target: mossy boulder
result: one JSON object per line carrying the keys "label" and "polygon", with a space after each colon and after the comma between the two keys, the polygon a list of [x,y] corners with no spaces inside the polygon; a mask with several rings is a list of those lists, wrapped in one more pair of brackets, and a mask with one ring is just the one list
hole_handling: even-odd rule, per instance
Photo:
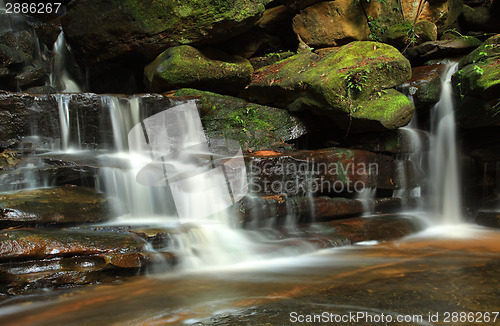
{"label": "mossy boulder", "polygon": [[389,26],[380,38],[384,41],[383,42],[394,46],[398,48],[402,49],[408,45],[417,45],[429,41],[433,41],[437,40],[437,28],[435,24],[429,21],[424,20],[416,22],[413,34],[411,33],[412,27],[412,21],[407,21]]}
{"label": "mossy boulder", "polygon": [[207,48],[199,49],[186,45],[169,48],[158,56],[152,63],[145,67],[144,73],[146,86],[153,91],[158,92],[176,88],[191,87],[211,91],[218,91],[224,93],[236,93],[247,85],[250,81],[253,70],[253,68],[249,61],[240,57],[229,55],[219,50]]}
{"label": "mossy boulder", "polygon": [[221,137],[238,141],[244,150],[261,150],[270,149],[274,150],[293,149],[292,145],[285,142],[292,141],[306,134],[306,127],[299,119],[290,115],[286,110],[250,103],[241,99],[193,89],[181,89],[175,91],[174,96],[199,96],[197,103],[205,130],[208,137]]}
{"label": "mossy boulder", "polygon": [[266,0],[231,0],[227,1],[215,0],[204,1],[196,0],[140,0],[79,0],[70,2],[66,15],[62,19],[63,29],[74,50],[89,64],[128,55],[141,54],[149,58],[153,58],[169,47],[186,44],[216,43],[230,38],[250,28],[260,17],[265,9]]}
{"label": "mossy boulder", "polygon": [[457,93],[460,97],[458,115],[460,123],[463,127],[480,127],[500,124],[500,34],[499,34],[488,39],[479,47],[459,62],[459,71],[453,75],[452,81]]}
{"label": "mossy boulder", "polygon": [[410,101],[402,94],[390,89],[408,80],[411,74],[410,63],[394,47],[381,43],[365,41],[367,42],[354,42],[339,48],[332,48],[314,52],[301,53],[269,66],[263,67],[255,72],[249,88],[251,98],[262,104],[272,104],[293,111],[308,111],[331,118],[344,128],[353,131],[384,130],[397,128],[405,125],[410,121],[414,108]]}

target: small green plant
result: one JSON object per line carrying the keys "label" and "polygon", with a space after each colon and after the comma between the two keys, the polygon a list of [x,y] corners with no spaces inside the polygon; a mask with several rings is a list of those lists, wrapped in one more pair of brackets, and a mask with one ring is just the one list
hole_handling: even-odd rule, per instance
{"label": "small green plant", "polygon": [[480,75],[483,75],[484,71],[482,68],[476,65],[473,68],[476,73]]}
{"label": "small green plant", "polygon": [[342,76],[345,80],[348,93],[348,97],[350,97],[350,92],[352,91],[356,91],[360,92],[366,84],[366,82],[368,78],[367,74],[370,72],[368,69],[361,69],[363,70],[352,71]]}
{"label": "small green plant", "polygon": [[369,38],[380,43],[382,40],[382,35],[386,32],[387,28],[387,27],[383,26],[383,25],[379,19],[374,19],[373,17],[369,16],[367,17],[368,25],[368,26],[370,30]]}

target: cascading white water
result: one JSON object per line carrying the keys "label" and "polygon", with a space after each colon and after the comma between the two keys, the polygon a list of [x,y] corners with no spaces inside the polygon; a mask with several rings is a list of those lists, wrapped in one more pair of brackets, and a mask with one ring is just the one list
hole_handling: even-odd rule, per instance
{"label": "cascading white water", "polygon": [[53,65],[49,80],[50,80],[50,86],[54,87],[58,92],[67,93],[78,93],[82,91],[81,87],[78,84],[70,75],[67,69],[67,54],[66,45],[64,37],[64,33],[61,31],[54,45],[54,54]]}
{"label": "cascading white water", "polygon": [[447,66],[444,74],[441,94],[440,99],[434,108],[433,117],[433,137],[431,141],[430,169],[431,179],[434,185],[433,196],[435,213],[440,216],[440,224],[458,224],[463,222],[461,208],[459,168],[455,129],[455,122],[453,102],[453,94],[451,80],[452,75],[457,71],[458,63],[452,63]]}
{"label": "cascading white water", "polygon": [[365,188],[361,191],[356,193],[356,199],[360,201],[362,204],[363,208],[363,212],[362,216],[367,217],[365,216],[369,216],[373,214],[375,209],[375,201],[376,189],[375,187],[371,187],[369,188]]}

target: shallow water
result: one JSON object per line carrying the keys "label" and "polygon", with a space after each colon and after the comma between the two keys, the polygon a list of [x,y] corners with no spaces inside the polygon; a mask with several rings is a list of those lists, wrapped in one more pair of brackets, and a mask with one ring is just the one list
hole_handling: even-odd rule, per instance
{"label": "shallow water", "polygon": [[[314,253],[292,258],[268,260],[224,267],[200,269],[194,272],[172,272],[152,277],[137,277],[117,285],[95,286],[83,289],[48,292],[44,295],[17,298],[6,302],[0,307],[0,325],[180,325],[191,324],[214,325],[275,325],[300,324],[296,318],[326,313],[340,316],[351,313],[369,313],[373,316],[422,316],[421,320],[415,319],[410,322],[397,322],[393,320],[389,325],[435,325],[440,324],[459,325],[494,324],[492,315],[489,323],[479,323],[479,317],[499,309],[500,281],[497,272],[500,266],[500,232],[468,225],[431,229],[398,241],[322,250]],[[451,322],[452,313],[475,312],[475,321]],[[331,323],[337,325],[383,325],[387,323],[362,320]],[[438,313],[438,321],[428,321],[430,313],[433,317]],[[447,313],[450,322],[444,321]]]}

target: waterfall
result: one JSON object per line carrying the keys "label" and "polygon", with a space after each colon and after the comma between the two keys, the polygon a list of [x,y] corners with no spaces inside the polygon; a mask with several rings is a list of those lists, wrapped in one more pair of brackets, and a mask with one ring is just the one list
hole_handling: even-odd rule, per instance
{"label": "waterfall", "polygon": [[61,30],[54,45],[54,57],[53,62],[52,69],[49,80],[50,80],[50,86],[54,87],[58,92],[67,93],[80,93],[82,90],[76,81],[71,76],[67,68],[68,64],[69,56],[66,43],[65,44],[64,34]]}
{"label": "waterfall", "polygon": [[445,70],[440,99],[434,108],[432,125],[433,129],[433,137],[431,140],[430,169],[430,173],[433,184],[433,192],[434,208],[436,213],[440,219],[440,223],[448,225],[458,224],[462,222],[462,218],[460,192],[459,168],[455,129],[455,123],[451,77],[457,71],[458,63],[450,63]]}

